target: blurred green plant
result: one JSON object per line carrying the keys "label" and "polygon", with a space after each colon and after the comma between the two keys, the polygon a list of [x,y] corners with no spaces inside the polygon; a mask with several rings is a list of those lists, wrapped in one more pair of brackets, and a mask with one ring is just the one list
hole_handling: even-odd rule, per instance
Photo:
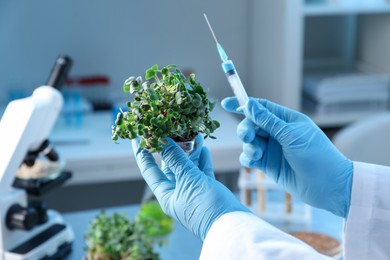
{"label": "blurred green plant", "polygon": [[148,236],[155,237],[159,237],[164,236],[168,234],[172,231],[173,226],[173,222],[172,218],[163,213],[162,209],[157,201],[150,201],[152,202],[145,203],[141,205],[141,209],[138,214],[137,218],[139,222],[143,223],[145,227]]}
{"label": "blurred green plant", "polygon": [[153,246],[157,241],[161,246],[161,238],[172,232],[173,224],[173,220],[164,214],[157,202],[151,202],[143,204],[134,221],[130,220],[125,213],[115,213],[110,216],[103,211],[92,220],[85,236],[87,256],[87,260],[143,260],[147,259],[154,260],[159,259],[159,255],[153,250]]}
{"label": "blurred green plant", "polygon": [[180,142],[193,140],[199,133],[203,133],[206,139],[208,137],[215,139],[211,134],[220,126],[219,122],[211,119],[209,113],[213,110],[215,103],[210,101],[207,96],[207,93],[200,84],[196,81],[195,74],[190,74],[188,79],[176,65],[169,65],[160,69],[158,65],[154,65],[145,71],[145,77],[146,81],[144,83],[141,76],[136,77],[132,76],[125,81],[123,88],[124,92],[134,95],[132,102],[127,102],[128,111],[120,111],[117,115],[114,127],[112,125],[112,138],[114,142],[120,139],[132,139],[140,137],[140,146],[147,149],[151,152],[160,152],[166,143],[165,137],[170,137],[174,140]]}

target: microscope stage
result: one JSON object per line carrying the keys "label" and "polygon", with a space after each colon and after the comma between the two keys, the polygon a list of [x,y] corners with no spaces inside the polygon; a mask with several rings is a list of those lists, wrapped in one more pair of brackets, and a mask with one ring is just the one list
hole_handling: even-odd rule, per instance
{"label": "microscope stage", "polygon": [[26,191],[29,195],[38,196],[39,196],[59,186],[60,186],[66,181],[71,178],[72,175],[70,171],[63,171],[59,174],[55,176],[57,177],[53,178],[47,178],[27,179],[15,178],[15,182],[14,180],[13,187],[14,187],[26,190]]}

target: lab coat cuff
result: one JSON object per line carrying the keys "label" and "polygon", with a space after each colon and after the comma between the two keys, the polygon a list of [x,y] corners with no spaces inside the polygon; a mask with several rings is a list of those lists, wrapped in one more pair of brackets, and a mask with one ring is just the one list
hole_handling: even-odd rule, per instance
{"label": "lab coat cuff", "polygon": [[248,212],[237,211],[225,214],[215,221],[211,227],[204,241],[200,258],[201,260],[208,259],[299,259],[330,259],[321,255],[308,245],[286,233],[285,233],[271,225],[252,213]]}
{"label": "lab coat cuff", "polygon": [[[351,198],[351,203],[348,216],[344,224],[345,255],[345,259],[383,259],[377,255],[382,251],[377,249],[388,247],[388,241],[390,241],[390,173],[390,168],[383,166],[359,162],[354,162],[354,168]],[[373,250],[375,246],[377,250]]]}

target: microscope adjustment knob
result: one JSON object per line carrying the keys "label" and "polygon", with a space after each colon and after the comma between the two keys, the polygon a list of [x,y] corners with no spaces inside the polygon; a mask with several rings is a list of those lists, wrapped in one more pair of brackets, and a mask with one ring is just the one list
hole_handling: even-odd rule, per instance
{"label": "microscope adjustment knob", "polygon": [[31,229],[38,224],[38,214],[35,208],[31,208],[29,207],[25,208],[18,204],[15,204],[8,210],[6,218],[6,224],[8,228],[12,230],[13,229],[29,230]]}
{"label": "microscope adjustment knob", "polygon": [[28,207],[35,209],[38,217],[37,224],[42,224],[47,222],[48,220],[48,215],[47,213],[48,209],[47,205],[43,202],[42,201],[34,200],[35,201],[30,201],[28,205],[30,206]]}

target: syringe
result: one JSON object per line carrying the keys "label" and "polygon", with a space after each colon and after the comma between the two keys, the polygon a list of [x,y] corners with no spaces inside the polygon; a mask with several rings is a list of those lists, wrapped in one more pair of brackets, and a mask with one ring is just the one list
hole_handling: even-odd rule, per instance
{"label": "syringe", "polygon": [[249,98],[241,81],[233,63],[232,60],[228,60],[228,57],[226,53],[222,47],[218,42],[213,30],[210,24],[206,15],[205,13],[204,15],[205,19],[210,29],[212,35],[216,43],[218,52],[222,61],[222,66],[223,70],[234,93],[237,98],[240,105],[241,106],[245,106]]}

